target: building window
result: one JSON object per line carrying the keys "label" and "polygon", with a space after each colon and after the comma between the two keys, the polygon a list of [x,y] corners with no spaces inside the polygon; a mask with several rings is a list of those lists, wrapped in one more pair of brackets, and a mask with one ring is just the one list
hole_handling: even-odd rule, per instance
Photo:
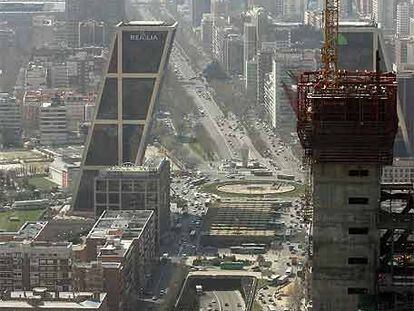
{"label": "building window", "polygon": [[356,288],[352,287],[347,289],[348,295],[359,294],[366,294],[368,293],[368,289],[366,288]]}
{"label": "building window", "polygon": [[369,203],[369,199],[368,198],[360,197],[350,197],[352,198],[348,198],[348,204],[358,204],[367,205]]}
{"label": "building window", "polygon": [[368,264],[368,258],[364,257],[349,257],[348,260],[348,264],[351,265],[364,265]]}
{"label": "building window", "polygon": [[348,233],[351,235],[367,235],[369,231],[368,227],[359,227],[361,228],[356,227],[352,227],[348,229]]}
{"label": "building window", "polygon": [[360,169],[358,170],[349,170],[349,176],[356,177],[367,177],[369,175],[369,171],[367,170]]}

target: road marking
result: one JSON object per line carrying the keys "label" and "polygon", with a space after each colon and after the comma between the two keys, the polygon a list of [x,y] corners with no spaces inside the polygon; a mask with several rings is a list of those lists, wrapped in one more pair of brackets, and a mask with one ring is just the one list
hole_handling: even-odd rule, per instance
{"label": "road marking", "polygon": [[223,310],[222,309],[221,302],[218,295],[217,295],[216,291],[213,291],[213,294],[217,300],[218,305],[219,307],[219,311]]}

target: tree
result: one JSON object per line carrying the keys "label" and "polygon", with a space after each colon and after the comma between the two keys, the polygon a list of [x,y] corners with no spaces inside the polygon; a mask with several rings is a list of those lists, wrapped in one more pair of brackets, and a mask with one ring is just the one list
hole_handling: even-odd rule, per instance
{"label": "tree", "polygon": [[296,278],[294,282],[289,288],[287,292],[288,296],[288,301],[287,299],[288,306],[290,310],[299,311],[301,310],[302,301],[305,296],[305,293],[303,284],[300,280],[300,279]]}

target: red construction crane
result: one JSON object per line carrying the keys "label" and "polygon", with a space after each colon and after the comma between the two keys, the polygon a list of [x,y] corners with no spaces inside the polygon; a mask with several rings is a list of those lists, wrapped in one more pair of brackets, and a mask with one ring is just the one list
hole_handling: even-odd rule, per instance
{"label": "red construction crane", "polygon": [[339,29],[339,0],[325,0],[325,7],[323,16],[324,18],[324,43],[322,49],[322,58],[323,66],[322,70],[325,81],[335,81],[338,68],[338,50],[337,45]]}

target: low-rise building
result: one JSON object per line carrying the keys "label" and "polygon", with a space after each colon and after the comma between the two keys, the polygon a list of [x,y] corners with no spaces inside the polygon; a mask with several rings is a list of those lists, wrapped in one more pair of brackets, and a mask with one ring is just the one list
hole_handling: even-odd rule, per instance
{"label": "low-rise building", "polygon": [[3,293],[0,298],[0,311],[13,311],[36,310],[70,311],[82,310],[99,311],[107,311],[107,294],[98,292],[50,292],[45,288],[34,288],[33,290],[27,291],[15,291]]}
{"label": "low-rise building", "polygon": [[40,286],[52,291],[68,291],[72,290],[71,268],[72,264],[72,244],[68,242],[52,243],[27,240],[21,241],[13,241],[0,243],[0,290],[27,290]]}
{"label": "low-rise building", "polygon": [[72,190],[73,183],[76,179],[78,175],[80,168],[80,159],[73,161],[73,159],[65,157],[57,157],[49,166],[49,176],[52,180],[54,182],[58,185],[64,190]]}

